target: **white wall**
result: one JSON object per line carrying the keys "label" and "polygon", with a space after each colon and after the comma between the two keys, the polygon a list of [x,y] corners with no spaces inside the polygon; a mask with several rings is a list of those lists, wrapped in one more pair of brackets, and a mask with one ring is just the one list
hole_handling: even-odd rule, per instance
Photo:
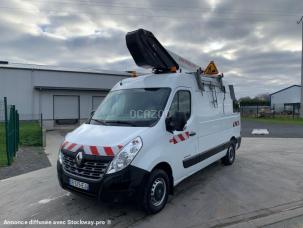
{"label": "white wall", "polygon": [[295,86],[289,88],[276,93],[272,95],[271,96],[271,106],[272,108],[275,107],[275,110],[278,111],[283,111],[284,109],[284,104],[287,103],[300,103],[301,91],[301,87]]}
{"label": "white wall", "polygon": [[62,88],[66,87],[71,88],[97,89],[110,89],[119,81],[125,78],[125,76],[111,75],[94,74],[84,73],[60,72],[54,71],[42,71],[38,70],[33,72],[33,86],[50,87],[55,87]]}
{"label": "white wall", "polygon": [[95,96],[106,96],[107,93],[105,92],[82,91],[63,91],[52,90],[48,91],[42,91],[40,92],[41,96],[41,110],[43,114],[43,118],[48,120],[52,120],[53,118],[53,96],[56,95],[71,95],[80,96],[80,119],[84,119],[88,118],[90,113],[92,110],[92,97]]}
{"label": "white wall", "polygon": [[[109,75],[99,74],[81,73],[67,72],[24,69],[6,68],[0,67],[0,99],[7,97],[9,104],[14,104],[19,111],[21,119],[37,119],[40,113],[42,113],[45,120],[53,120],[53,95],[75,95],[80,96],[80,119],[87,119],[92,109],[92,96],[104,96],[107,94],[106,90],[110,90],[117,82],[127,77],[121,71],[121,75]],[[46,89],[38,90],[34,87],[50,87],[54,89]]]}
{"label": "white wall", "polygon": [[20,115],[29,116],[34,112],[34,103],[33,97],[35,92],[32,87],[32,78],[31,71],[19,70],[4,69],[0,69],[0,99],[3,99],[3,97],[7,97],[9,104],[14,104],[19,111]]}

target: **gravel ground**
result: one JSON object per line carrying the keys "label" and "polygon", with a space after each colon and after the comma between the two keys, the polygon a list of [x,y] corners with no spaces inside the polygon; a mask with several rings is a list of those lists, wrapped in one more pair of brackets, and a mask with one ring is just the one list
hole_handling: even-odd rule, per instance
{"label": "gravel ground", "polygon": [[16,157],[14,161],[11,166],[5,167],[1,167],[0,170],[0,180],[19,175],[40,169],[51,166],[46,154],[45,153],[43,148],[39,147],[22,147],[24,148],[20,148],[16,155]]}

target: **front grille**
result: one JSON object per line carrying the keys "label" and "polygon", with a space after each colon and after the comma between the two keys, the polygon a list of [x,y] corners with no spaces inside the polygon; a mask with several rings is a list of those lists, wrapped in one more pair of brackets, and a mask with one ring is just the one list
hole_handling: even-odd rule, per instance
{"label": "front grille", "polygon": [[93,180],[98,180],[102,178],[105,173],[110,162],[111,161],[105,160],[92,160],[84,161],[82,165],[80,166],[76,165],[75,157],[67,154],[63,154],[63,167],[65,171],[76,176],[82,177]]}

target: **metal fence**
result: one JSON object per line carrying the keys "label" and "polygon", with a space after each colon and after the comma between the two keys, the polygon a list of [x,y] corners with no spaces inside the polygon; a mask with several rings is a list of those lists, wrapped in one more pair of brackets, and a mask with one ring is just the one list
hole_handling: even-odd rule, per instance
{"label": "metal fence", "polygon": [[16,110],[14,105],[9,105],[7,104],[7,100],[5,97],[1,103],[0,114],[1,120],[0,118],[1,124],[0,133],[1,137],[0,146],[0,164],[1,166],[6,165],[10,165],[12,162],[18,150],[19,144],[19,115],[17,110]]}
{"label": "metal fence", "polygon": [[13,161],[20,146],[43,146],[43,120],[42,115],[32,115],[31,120],[20,120],[19,114],[14,105],[9,105],[6,98],[2,98],[4,99],[0,99],[0,166],[11,165]]}
{"label": "metal fence", "polygon": [[8,164],[7,160],[6,149],[6,143],[5,126],[5,110],[4,99],[0,100],[0,166]]}
{"label": "metal fence", "polygon": [[261,106],[255,105],[257,106],[241,106],[240,109],[241,116],[246,116],[259,117],[259,116],[264,114],[264,113],[268,114],[272,114],[270,107],[271,106]]}
{"label": "metal fence", "polygon": [[268,117],[273,118],[277,117],[294,118],[299,118],[299,113],[292,110],[285,109],[282,111],[277,111],[271,108],[271,106],[262,106],[257,105],[253,106],[241,106],[239,109],[241,116],[246,117]]}
{"label": "metal fence", "polygon": [[42,132],[43,127],[42,114],[40,114],[36,115],[32,114],[29,120],[28,115],[20,115],[20,120],[19,124],[20,128],[20,145],[23,146],[42,146],[43,144],[43,130]]}

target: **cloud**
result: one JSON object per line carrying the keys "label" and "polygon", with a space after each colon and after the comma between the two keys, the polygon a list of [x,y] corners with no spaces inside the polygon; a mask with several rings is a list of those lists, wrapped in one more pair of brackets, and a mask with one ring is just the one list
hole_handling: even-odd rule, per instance
{"label": "cloud", "polygon": [[225,73],[225,80],[235,85],[237,96],[254,96],[260,93],[273,92],[289,85],[300,83],[301,30],[296,21],[301,15],[303,4],[301,0],[286,1],[282,0],[252,1],[244,0],[194,0],[184,1],[169,0],[165,1],[159,0],[134,2],[115,0],[109,2],[103,1],[88,1],[54,0],[50,1],[40,0],[25,1],[19,0],[3,0],[0,4],[0,27],[1,31],[0,42],[0,58],[16,62],[47,64],[70,67],[122,70],[138,69],[128,52],[125,43],[125,36],[126,32],[140,28],[144,28],[153,32],[160,41],[171,50],[193,61],[202,66],[206,66],[210,60],[215,60],[219,69]]}

